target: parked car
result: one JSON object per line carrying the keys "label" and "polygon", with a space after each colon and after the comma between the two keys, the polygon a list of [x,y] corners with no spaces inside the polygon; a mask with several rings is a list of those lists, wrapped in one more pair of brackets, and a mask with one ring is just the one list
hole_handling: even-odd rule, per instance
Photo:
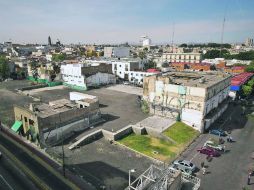
{"label": "parked car", "polygon": [[209,147],[219,151],[222,151],[223,149],[223,147],[222,146],[218,144],[213,141],[208,141],[210,140],[206,141],[204,144],[204,147]]}
{"label": "parked car", "polygon": [[227,136],[227,134],[225,133],[226,132],[220,129],[213,129],[208,132],[211,134],[212,134],[220,136]]}
{"label": "parked car", "polygon": [[220,155],[220,153],[214,149],[212,148],[207,147],[203,147],[197,150],[197,151],[203,154],[205,154],[209,156],[210,158],[210,156],[213,157],[219,157]]}
{"label": "parked car", "polygon": [[123,84],[126,85],[130,85],[130,82],[126,81],[124,81]]}
{"label": "parked car", "polygon": [[186,173],[191,174],[195,171],[196,167],[194,164],[189,161],[185,160],[175,160],[173,163],[173,168],[174,168],[181,171]]}

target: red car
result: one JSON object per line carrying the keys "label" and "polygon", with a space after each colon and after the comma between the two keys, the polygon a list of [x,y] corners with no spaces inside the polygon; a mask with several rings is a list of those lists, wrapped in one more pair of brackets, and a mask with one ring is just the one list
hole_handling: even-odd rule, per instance
{"label": "red car", "polygon": [[217,151],[211,148],[207,147],[201,147],[203,148],[196,150],[199,152],[203,154],[205,154],[212,157],[219,157],[220,155],[221,154]]}

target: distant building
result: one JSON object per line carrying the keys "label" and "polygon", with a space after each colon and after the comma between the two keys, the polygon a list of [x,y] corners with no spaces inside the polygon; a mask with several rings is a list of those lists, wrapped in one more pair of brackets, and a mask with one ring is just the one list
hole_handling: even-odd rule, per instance
{"label": "distant building", "polygon": [[253,40],[252,38],[247,38],[245,42],[245,46],[250,47],[252,47],[254,45]]}
{"label": "distant building", "polygon": [[152,44],[152,42],[150,38],[147,37],[149,36],[143,36],[141,37],[142,41],[142,46],[145,47],[150,47]]}
{"label": "distant building", "polygon": [[120,58],[129,57],[130,55],[130,48],[128,47],[104,47],[104,57],[109,58]]}
{"label": "distant building", "polygon": [[172,62],[170,63],[179,62],[183,62],[196,63],[200,63],[202,58],[202,57],[201,53],[163,53],[162,56],[162,62]]}
{"label": "distant building", "polygon": [[177,120],[180,120],[189,125],[202,132],[208,129],[211,125],[226,109],[228,105],[227,100],[230,88],[231,75],[224,73],[212,72],[208,73],[190,72],[170,72],[166,73],[150,76],[144,78],[143,91],[143,98],[147,101],[150,106],[150,114],[160,115],[173,118]]}
{"label": "distant building", "polygon": [[51,46],[52,45],[51,38],[52,37],[48,36],[48,45]]}
{"label": "distant building", "polygon": [[87,90],[88,87],[93,86],[97,86],[109,84],[114,84],[116,83],[116,79],[115,77],[112,73],[112,66],[109,64],[104,64],[90,65],[78,63],[79,64],[62,64],[61,67],[61,72],[62,80],[64,81],[64,85],[68,86],[75,89],[83,90]]}

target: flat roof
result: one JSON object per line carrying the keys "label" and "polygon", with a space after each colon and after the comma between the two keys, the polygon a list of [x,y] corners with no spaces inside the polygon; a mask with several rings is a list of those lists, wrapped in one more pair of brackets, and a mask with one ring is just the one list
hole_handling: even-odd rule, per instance
{"label": "flat roof", "polygon": [[[212,86],[217,83],[227,78],[230,78],[231,76],[230,74],[219,72],[192,72],[184,71],[182,72],[171,72],[163,73],[161,76],[161,77],[166,78],[166,77],[170,79],[170,84],[174,84],[179,85],[197,87],[206,88]],[[159,74],[156,76],[160,76],[160,74]],[[154,76],[150,76],[148,77],[152,77]]]}
{"label": "flat roof", "polygon": [[63,112],[73,109],[77,109],[77,105],[69,100],[65,99],[62,99],[58,100],[49,102],[49,104],[41,103],[43,104],[35,105],[34,108],[35,112],[39,117],[44,118]]}

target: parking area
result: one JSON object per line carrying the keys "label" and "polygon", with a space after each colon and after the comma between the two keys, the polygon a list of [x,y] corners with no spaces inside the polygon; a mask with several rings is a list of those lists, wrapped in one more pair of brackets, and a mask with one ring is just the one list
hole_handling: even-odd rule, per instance
{"label": "parking area", "polygon": [[[135,168],[136,172],[132,174],[132,181],[137,177],[149,167],[151,163],[156,164],[153,161],[147,158],[128,150],[121,146],[117,144],[112,144],[108,141],[103,138],[81,147],[72,151],[65,147],[66,164],[69,169],[82,178],[96,186],[97,189],[102,189],[103,185],[107,189],[122,190],[128,186],[128,170]],[[60,146],[54,148],[48,151],[56,153],[60,156],[62,153]]]}
{"label": "parking area", "polygon": [[249,107],[245,115],[242,115],[243,105],[239,104],[235,105],[231,104],[227,110],[220,119],[224,121],[215,123],[212,127],[215,128],[220,128],[227,131],[229,130],[231,131],[230,136],[237,141],[232,143],[226,142],[221,146],[225,146],[225,152],[221,152],[221,156],[216,158],[212,158],[209,162],[206,158],[206,155],[198,153],[197,149],[202,147],[207,140],[211,138],[218,138],[220,137],[210,134],[203,134],[198,138],[195,141],[179,158],[180,159],[190,160],[192,162],[200,169],[201,165],[203,161],[206,168],[206,173],[207,174],[203,175],[201,169],[195,175],[201,179],[201,189],[209,190],[218,189],[229,189],[236,190],[244,188],[242,187],[254,188],[254,177],[252,177],[251,182],[251,186],[247,186],[247,179],[249,171],[254,169],[253,160],[251,156],[254,151],[254,145],[253,141],[254,137],[254,121],[253,117],[247,117],[246,114],[253,112],[253,106]]}
{"label": "parking area", "polygon": [[123,92],[125,93],[138,95],[142,96],[143,92],[143,88],[134,86],[132,85],[127,85],[120,84],[112,86],[111,86],[106,89],[117,91],[119,92]]}

